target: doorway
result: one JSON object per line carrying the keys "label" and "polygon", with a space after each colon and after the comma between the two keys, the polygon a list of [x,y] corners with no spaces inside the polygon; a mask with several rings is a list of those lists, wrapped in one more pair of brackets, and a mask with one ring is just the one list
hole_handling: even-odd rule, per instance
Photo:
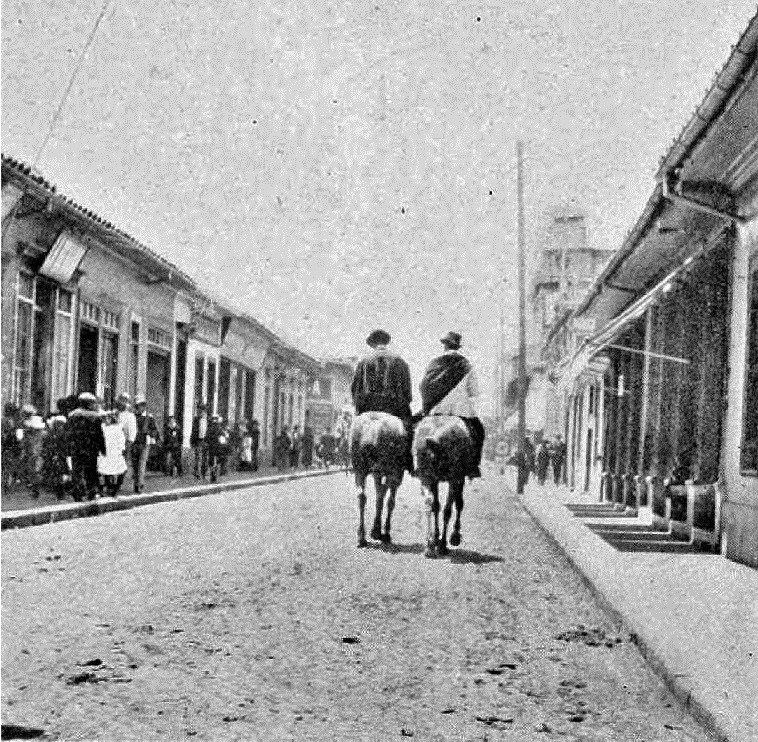
{"label": "doorway", "polygon": [[83,323],[80,327],[79,340],[79,352],[77,378],[77,389],[78,393],[88,392],[96,395],[96,389],[98,366],[98,337],[99,333],[97,328]]}
{"label": "doorway", "polygon": [[147,358],[146,398],[148,412],[153,415],[159,431],[163,430],[168,412],[170,373],[169,357],[165,354],[148,351]]}

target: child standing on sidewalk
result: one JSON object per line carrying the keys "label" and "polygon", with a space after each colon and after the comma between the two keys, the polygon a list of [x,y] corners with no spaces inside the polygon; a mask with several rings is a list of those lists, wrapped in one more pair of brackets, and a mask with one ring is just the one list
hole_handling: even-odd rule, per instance
{"label": "child standing on sidewalk", "polygon": [[[123,427],[119,421],[117,412],[107,412],[103,420],[103,433],[105,441],[106,453],[98,455],[98,474],[102,477],[111,497],[116,497],[121,489],[127,469],[125,456],[126,440]],[[103,488],[101,484],[101,493]]]}

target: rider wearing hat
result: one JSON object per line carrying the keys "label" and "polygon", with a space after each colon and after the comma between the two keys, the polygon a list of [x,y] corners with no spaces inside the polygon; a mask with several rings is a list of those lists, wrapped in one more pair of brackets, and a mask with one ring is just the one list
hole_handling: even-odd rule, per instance
{"label": "rider wearing hat", "polygon": [[445,349],[444,353],[431,361],[420,384],[423,415],[449,415],[461,417],[467,424],[471,433],[474,445],[474,453],[467,475],[472,478],[481,476],[480,466],[485,433],[483,424],[477,415],[475,400],[480,394],[477,380],[473,367],[460,351],[462,340],[462,334],[450,331],[440,341]]}
{"label": "rider wearing hat", "polygon": [[[370,333],[366,340],[367,345],[373,350],[359,362],[355,371],[351,388],[353,402],[357,415],[370,411],[384,412],[400,418],[404,423],[407,431],[410,432],[412,390],[409,365],[401,358],[387,349],[392,337],[385,330],[377,329]],[[407,467],[409,472],[413,471],[412,457],[410,451],[410,435],[408,435],[408,446]]]}

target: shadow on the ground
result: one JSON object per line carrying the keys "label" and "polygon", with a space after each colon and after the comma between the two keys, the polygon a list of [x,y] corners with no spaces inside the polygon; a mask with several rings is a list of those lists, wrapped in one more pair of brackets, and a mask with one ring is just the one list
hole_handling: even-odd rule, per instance
{"label": "shadow on the ground", "polygon": [[21,739],[34,739],[39,738],[45,735],[45,731],[42,729],[11,724],[2,724],[0,731],[0,739],[4,740]]}
{"label": "shadow on the ground", "polygon": [[391,554],[418,554],[423,553],[424,547],[422,543],[401,544],[393,543],[388,545],[380,542],[369,542],[366,548],[378,550]]}
{"label": "shadow on the ground", "polygon": [[497,562],[502,562],[505,560],[500,556],[488,554],[483,554],[477,551],[464,549],[452,548],[449,552],[449,558],[452,563],[463,564],[483,564]]}

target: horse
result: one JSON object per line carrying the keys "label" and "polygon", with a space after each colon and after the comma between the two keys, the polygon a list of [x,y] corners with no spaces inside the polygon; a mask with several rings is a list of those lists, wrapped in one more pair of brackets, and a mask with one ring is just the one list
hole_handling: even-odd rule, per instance
{"label": "horse", "polygon": [[[405,468],[407,435],[405,425],[399,418],[387,413],[371,411],[358,415],[353,422],[351,432],[351,458],[358,495],[359,515],[358,548],[367,547],[364,516],[366,501],[366,481],[369,474],[373,474],[376,498],[375,515],[370,537],[385,544],[391,544],[391,521],[397,490],[402,482]],[[382,531],[382,519],[385,497],[388,493],[385,525]]]}
{"label": "horse", "polygon": [[[425,556],[431,558],[448,554],[447,535],[453,504],[456,509],[455,520],[449,542],[451,546],[459,546],[461,542],[460,520],[464,504],[463,493],[467,468],[474,452],[472,436],[465,422],[459,417],[440,415],[423,417],[416,427],[413,442],[413,450],[416,463],[416,474],[420,481],[427,519],[427,538]],[[440,535],[438,516],[440,509],[439,482],[448,482],[447,500],[443,510],[443,527]]]}

